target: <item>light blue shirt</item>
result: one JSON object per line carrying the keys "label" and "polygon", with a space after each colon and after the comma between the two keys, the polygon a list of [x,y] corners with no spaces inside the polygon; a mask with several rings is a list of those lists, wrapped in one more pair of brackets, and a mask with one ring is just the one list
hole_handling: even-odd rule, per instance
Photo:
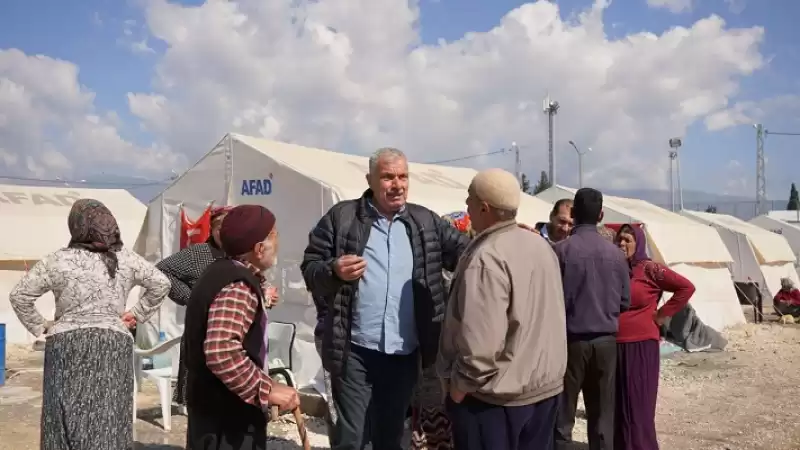
{"label": "light blue shirt", "polygon": [[366,261],[366,269],[358,284],[358,293],[353,309],[351,340],[353,344],[388,354],[409,354],[416,350],[418,342],[414,310],[414,302],[412,285],[413,269],[413,257],[412,246],[405,224],[396,217],[391,220],[381,215],[370,204],[374,220],[363,255]]}

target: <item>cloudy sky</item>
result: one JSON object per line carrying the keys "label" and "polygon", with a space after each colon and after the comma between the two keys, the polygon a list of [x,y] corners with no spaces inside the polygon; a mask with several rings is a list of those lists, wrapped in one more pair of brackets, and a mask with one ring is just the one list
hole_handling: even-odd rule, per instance
{"label": "cloudy sky", "polygon": [[[682,162],[684,187],[718,193],[754,195],[755,133],[752,124],[758,121],[773,131],[800,131],[800,27],[800,2],[787,0],[578,0],[522,2],[517,0],[181,0],[83,0],[5,0],[0,18],[0,176],[76,179],[103,173],[163,180],[173,171],[185,170],[230,131],[362,155],[382,145],[403,148],[414,161],[430,162],[495,151],[517,141],[522,147],[523,169],[533,176],[546,167],[547,125],[541,102],[546,93],[562,105],[555,123],[559,183],[575,184],[578,160],[568,141],[594,149],[585,159],[585,182],[600,187],[666,187],[668,178],[667,140],[677,135],[684,139]],[[799,179],[800,139],[774,136],[767,140],[769,196],[785,198],[789,183]],[[463,166],[513,168],[513,156],[500,154],[462,161]]]}

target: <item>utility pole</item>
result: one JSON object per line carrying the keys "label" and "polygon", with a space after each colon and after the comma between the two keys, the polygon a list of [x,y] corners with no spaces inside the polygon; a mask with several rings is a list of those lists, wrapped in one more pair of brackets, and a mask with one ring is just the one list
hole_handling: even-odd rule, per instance
{"label": "utility pole", "polygon": [[767,202],[766,189],[765,157],[764,148],[764,140],[765,130],[762,124],[755,124],[756,132],[756,143],[757,147],[756,152],[756,215],[761,215],[767,213],[766,206]]}
{"label": "utility pole", "polygon": [[[673,138],[669,140],[669,146],[673,149],[670,153],[670,157],[671,161],[674,161],[677,174],[677,186],[679,198],[679,211],[684,209],[682,187],[681,182],[680,167],[679,150],[682,145],[682,140],[679,138]],[[673,212],[675,209],[674,200],[673,198]],[[671,179],[672,177],[672,168],[671,170]]]}
{"label": "utility pole", "polygon": [[512,142],[511,148],[515,154],[515,174],[518,181],[521,185],[522,181],[521,160],[520,155],[520,151],[519,147],[516,142]]}
{"label": "utility pole", "polygon": [[800,133],[794,132],[773,132],[768,130],[761,124],[754,124],[756,131],[756,143],[757,147],[756,152],[756,211],[757,215],[761,215],[769,212],[767,195],[766,190],[766,173],[765,166],[766,164],[764,146],[767,135],[790,136],[800,136]]}
{"label": "utility pole", "polygon": [[551,101],[549,94],[543,102],[543,112],[548,115],[548,146],[549,168],[548,178],[551,186],[556,186],[556,162],[554,152],[554,118],[560,107],[559,103],[556,101]]}

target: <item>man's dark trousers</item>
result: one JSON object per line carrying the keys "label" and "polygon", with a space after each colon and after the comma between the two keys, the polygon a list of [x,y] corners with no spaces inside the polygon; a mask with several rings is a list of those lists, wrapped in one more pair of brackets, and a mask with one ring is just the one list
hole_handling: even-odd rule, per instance
{"label": "man's dark trousers", "polygon": [[455,448],[459,450],[551,450],[553,445],[553,434],[559,402],[559,395],[533,404],[521,406],[499,406],[486,403],[468,395],[459,405],[448,397],[446,401],[447,413],[451,421]]}
{"label": "man's dark trousers", "polygon": [[[331,379],[334,403],[338,417],[331,440],[331,450],[362,450],[365,445],[365,434],[371,438],[373,448],[383,450],[403,450],[402,441],[405,425],[406,413],[410,405],[412,393],[418,377],[418,357],[416,353],[408,355],[390,355],[358,346],[352,344],[350,354],[345,364],[342,375]],[[368,421],[371,429],[365,433],[365,426]],[[367,421],[368,411],[370,416]]]}
{"label": "man's dark trousers", "polygon": [[572,448],[572,433],[575,421],[579,393],[583,390],[588,426],[589,449],[594,450],[613,450],[617,345],[615,336],[604,336],[589,340],[581,340],[568,343],[568,358],[555,438],[556,450],[567,450]]}

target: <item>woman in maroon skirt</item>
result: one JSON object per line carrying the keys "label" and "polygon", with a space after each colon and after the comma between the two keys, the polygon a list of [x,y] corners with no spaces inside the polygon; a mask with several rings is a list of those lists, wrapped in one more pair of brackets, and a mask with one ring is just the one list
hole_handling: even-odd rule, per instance
{"label": "woman in maroon skirt", "polygon": [[[618,334],[616,424],[614,443],[615,450],[659,450],[655,421],[660,365],[660,327],[666,319],[683,309],[696,290],[690,281],[663,265],[652,261],[647,255],[645,234],[641,229],[626,224],[621,227],[615,240],[628,259],[631,270],[631,304],[629,309],[620,315]],[[674,293],[672,298],[659,309],[657,305],[664,292]]]}

